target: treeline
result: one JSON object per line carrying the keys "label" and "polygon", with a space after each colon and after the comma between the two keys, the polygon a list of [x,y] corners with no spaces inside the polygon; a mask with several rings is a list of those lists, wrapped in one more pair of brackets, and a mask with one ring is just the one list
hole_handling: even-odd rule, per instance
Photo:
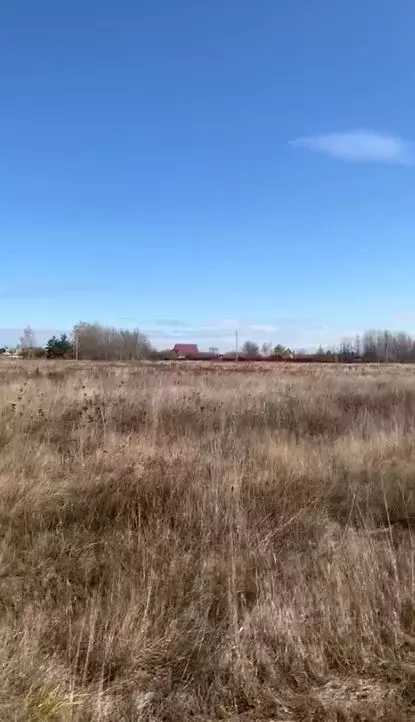
{"label": "treeline", "polygon": [[37,345],[35,334],[30,326],[25,329],[20,340],[20,354],[26,358],[56,358],[105,361],[129,361],[149,358],[153,352],[152,346],[147,336],[137,329],[132,330],[105,326],[95,323],[81,322],[75,325],[70,336],[63,334],[59,337],[53,336],[49,339],[44,347]]}
{"label": "treeline", "polygon": [[[52,336],[44,347],[37,344],[35,334],[30,326],[24,329],[18,349],[19,354],[25,358],[55,358],[106,361],[129,361],[146,359],[159,360],[176,358],[175,354],[169,350],[159,351],[154,348],[147,336],[138,329],[133,330],[106,326],[96,323],[80,322],[74,326],[71,335]],[[415,339],[405,332],[393,332],[386,330],[372,330],[352,339],[343,339],[338,347],[326,348],[320,347],[315,353],[309,353],[304,350],[295,351],[278,344],[274,347],[270,344],[263,344],[261,348],[253,341],[246,341],[238,353],[234,350],[220,355],[217,348],[212,347],[209,352],[199,353],[195,359],[252,360],[268,359],[276,361],[280,360],[351,363],[359,362],[386,363],[415,363]],[[0,353],[7,353],[7,349],[0,349]]]}
{"label": "treeline", "polygon": [[348,361],[359,360],[366,362],[390,362],[411,363],[415,363],[415,339],[407,333],[403,331],[393,332],[386,330],[372,330],[364,333],[361,337],[357,336],[354,340],[346,339],[342,341],[338,350],[338,354],[339,360],[346,362]]}
{"label": "treeline", "polygon": [[384,362],[415,363],[415,339],[409,334],[403,331],[393,332],[386,330],[371,330],[352,338],[343,339],[338,347],[325,348],[321,346],[315,352],[311,353],[304,350],[291,350],[279,344],[272,348],[272,344],[263,344],[260,350],[259,345],[251,341],[245,342],[241,350],[240,358],[265,358],[277,360],[292,360],[297,361],[301,360],[327,362],[337,361],[346,363],[361,362],[383,363]]}
{"label": "treeline", "polygon": [[75,355],[81,359],[102,360],[111,361],[115,360],[128,361],[149,358],[152,347],[148,337],[137,329],[132,330],[120,328],[109,327],[81,322],[74,327],[72,335],[75,348]]}

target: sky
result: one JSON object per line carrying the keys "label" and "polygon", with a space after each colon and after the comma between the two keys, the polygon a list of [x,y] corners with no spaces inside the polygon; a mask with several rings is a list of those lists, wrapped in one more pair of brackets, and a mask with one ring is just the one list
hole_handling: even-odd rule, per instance
{"label": "sky", "polygon": [[333,344],[366,328],[402,328],[415,333],[415,125],[414,41],[415,3],[409,0],[35,0],[0,0],[0,344],[15,343],[23,327],[30,324],[42,340],[52,333],[69,330],[80,320],[127,327],[140,326],[157,346],[166,348],[178,341],[198,343],[201,348],[232,346],[236,327],[241,338],[307,348]]}

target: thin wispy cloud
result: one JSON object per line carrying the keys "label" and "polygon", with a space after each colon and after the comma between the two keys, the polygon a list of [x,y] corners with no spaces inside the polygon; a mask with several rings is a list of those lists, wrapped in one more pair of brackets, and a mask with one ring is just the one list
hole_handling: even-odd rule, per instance
{"label": "thin wispy cloud", "polygon": [[293,347],[316,347],[320,344],[330,342],[330,332],[325,325],[317,323],[315,319],[303,318],[285,318],[255,321],[232,318],[224,318],[210,323],[200,324],[192,324],[182,321],[174,327],[167,325],[158,327],[156,322],[141,325],[142,330],[147,333],[158,347],[168,347],[179,341],[197,343],[202,350],[214,345],[224,351],[235,348],[235,331],[238,331],[240,345],[248,339],[256,342],[260,345],[264,342],[270,342],[274,344],[280,342]]}
{"label": "thin wispy cloud", "polygon": [[241,337],[256,337],[259,335],[274,335],[281,332],[281,327],[275,323],[257,323],[233,319],[224,319],[210,323],[202,324],[198,325],[179,321],[173,326],[169,324],[162,324],[158,327],[156,322],[152,328],[151,325],[142,324],[142,329],[150,335],[154,335],[160,337],[175,339],[182,339],[196,341],[197,339],[206,340],[234,339],[236,329]]}
{"label": "thin wispy cloud", "polygon": [[185,328],[192,327],[192,323],[178,319],[166,318],[164,319],[157,319],[154,321],[155,325],[160,326],[166,327]]}
{"label": "thin wispy cloud", "polygon": [[347,161],[359,163],[370,162],[382,162],[408,165],[415,162],[415,144],[396,135],[372,131],[354,130],[355,131],[330,133],[321,135],[300,137],[291,142],[292,145]]}
{"label": "thin wispy cloud", "polygon": [[36,284],[31,284],[12,286],[0,289],[0,299],[25,299],[32,300],[39,299],[58,298],[64,295],[87,294],[94,294],[105,290],[104,286],[100,287],[96,285],[88,284],[51,284],[40,282]]}

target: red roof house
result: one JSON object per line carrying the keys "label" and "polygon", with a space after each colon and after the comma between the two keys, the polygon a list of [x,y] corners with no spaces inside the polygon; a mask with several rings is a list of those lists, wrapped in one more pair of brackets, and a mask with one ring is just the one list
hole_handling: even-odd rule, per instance
{"label": "red roof house", "polygon": [[173,351],[176,354],[177,358],[184,358],[193,357],[197,356],[199,352],[197,344],[183,344],[179,343],[174,346]]}

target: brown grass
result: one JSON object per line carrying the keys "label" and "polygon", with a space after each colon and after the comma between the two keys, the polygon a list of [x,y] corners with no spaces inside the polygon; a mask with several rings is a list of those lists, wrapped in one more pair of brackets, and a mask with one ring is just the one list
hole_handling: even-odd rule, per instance
{"label": "brown grass", "polygon": [[414,562],[415,494],[415,369],[407,367],[263,367],[259,369],[178,364],[129,366],[5,361],[0,367],[0,631],[0,719],[24,722],[112,721],[179,722],[224,720],[313,721],[411,720],[415,712],[415,585]]}

